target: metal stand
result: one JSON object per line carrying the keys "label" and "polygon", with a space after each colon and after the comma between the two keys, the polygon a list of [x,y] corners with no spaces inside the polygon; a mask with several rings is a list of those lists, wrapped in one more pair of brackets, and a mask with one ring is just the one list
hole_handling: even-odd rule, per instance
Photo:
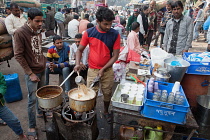
{"label": "metal stand", "polygon": [[46,136],[47,140],[62,140],[61,136],[59,135],[59,131],[56,120],[54,119],[56,119],[54,115],[54,113],[52,119],[47,119],[46,114],[48,112],[53,112],[51,113],[57,112],[61,112],[61,111],[65,105],[66,103],[66,101],[64,97],[63,100],[62,104],[54,108],[48,109],[43,108],[39,107],[43,112],[44,121],[45,123],[45,130],[42,131],[46,132]]}
{"label": "metal stand", "polygon": [[[183,125],[171,123],[169,122],[165,122],[148,118],[144,117],[138,112],[133,111],[119,108],[115,107],[111,105],[110,104],[110,109],[112,117],[111,122],[111,127],[110,131],[111,131],[110,135],[110,139],[112,139],[114,138],[113,135],[114,130],[113,125],[114,123],[117,124],[131,126],[137,128],[145,129],[145,128],[139,125],[129,125],[128,122],[132,121],[134,118],[138,123],[141,122],[145,122],[149,121],[153,123],[162,123],[166,125],[168,125],[172,128],[178,126],[184,127],[192,130],[190,134],[179,133],[173,132],[173,129],[171,129],[171,131],[156,130],[151,129],[154,131],[157,131],[169,134],[171,134],[171,137],[173,134],[180,135],[186,135],[188,136],[188,140],[192,137],[195,132],[199,127],[193,116],[191,110],[187,115],[186,124]],[[123,119],[120,119],[120,117],[122,118],[123,115],[123,118],[126,118],[126,121]]]}

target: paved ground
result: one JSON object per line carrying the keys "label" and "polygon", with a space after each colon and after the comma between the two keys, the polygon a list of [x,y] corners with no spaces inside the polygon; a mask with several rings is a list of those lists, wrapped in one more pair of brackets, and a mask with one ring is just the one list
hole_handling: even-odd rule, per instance
{"label": "paved ground", "polygon": [[[22,69],[15,59],[13,58],[10,62],[9,60],[10,66],[11,67],[8,67],[6,62],[3,62],[0,66],[0,71],[5,75],[7,74],[18,73],[19,75],[20,82],[23,95],[23,100],[16,102],[6,104],[19,119],[23,128],[23,129],[26,134],[27,128],[27,122],[28,124],[27,117],[27,93],[25,83],[23,70]],[[103,112],[103,108],[101,105],[97,104],[98,112],[98,119],[100,123],[98,123],[100,134],[98,138],[99,139],[108,139],[109,137],[109,125],[104,121],[102,113]],[[17,138],[17,137],[13,132],[8,126],[0,126],[0,140],[13,140]],[[201,42],[193,42],[193,48],[189,50],[191,51],[196,52],[202,52],[206,50],[207,43],[204,43],[204,41],[199,41]],[[46,138],[45,133],[40,130],[43,130],[44,128],[44,123],[43,119],[37,119],[37,125],[38,129],[39,137],[40,140],[45,140]],[[58,83],[58,77],[54,76],[51,80],[52,83]],[[98,99],[98,103],[100,103],[102,101],[102,97],[99,97]]]}

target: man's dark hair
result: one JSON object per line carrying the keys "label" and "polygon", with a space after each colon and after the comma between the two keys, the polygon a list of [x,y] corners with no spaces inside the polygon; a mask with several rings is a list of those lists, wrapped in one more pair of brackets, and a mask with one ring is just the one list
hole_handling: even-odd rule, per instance
{"label": "man's dark hair", "polygon": [[142,10],[143,8],[143,12],[144,11],[148,9],[149,7],[150,6],[145,6],[147,5],[143,6]]}
{"label": "man's dark hair", "polygon": [[10,7],[6,7],[5,10],[7,9],[10,10],[12,9]]}
{"label": "man's dark hair", "polygon": [[109,9],[105,7],[100,7],[96,13],[96,17],[99,22],[102,22],[103,20],[110,21],[114,20],[115,18],[113,11],[112,11]]}
{"label": "man's dark hair", "polygon": [[172,2],[174,1],[169,0],[169,2],[168,0],[166,4],[168,5],[172,5]]}
{"label": "man's dark hair", "polygon": [[74,14],[74,19],[79,19],[79,16],[76,14]]}
{"label": "man's dark hair", "polygon": [[94,24],[90,23],[87,24],[87,29],[92,28],[90,27],[94,27]]}
{"label": "man's dark hair", "polygon": [[133,30],[135,30],[141,25],[137,22],[133,22],[131,26],[132,31]]}
{"label": "man's dark hair", "polygon": [[37,16],[43,16],[43,13],[41,12],[42,11],[37,8],[32,8],[28,10],[28,17],[32,20]]}
{"label": "man's dark hair", "polygon": [[174,1],[174,3],[173,1],[171,5],[172,9],[179,6],[180,7],[183,9],[184,9],[183,5],[181,1]]}
{"label": "man's dark hair", "polygon": [[18,4],[14,2],[10,3],[10,10],[12,10],[14,8],[19,8]]}
{"label": "man's dark hair", "polygon": [[61,40],[63,38],[61,36],[57,35],[56,34],[53,38],[53,42],[54,44],[56,40]]}
{"label": "man's dark hair", "polygon": [[82,38],[82,34],[80,33],[79,33],[75,35],[76,40],[77,39],[81,39]]}
{"label": "man's dark hair", "polygon": [[126,20],[121,20],[120,23],[122,25],[126,24]]}
{"label": "man's dark hair", "polygon": [[66,8],[68,9],[65,9],[66,13],[70,13],[70,8]]}
{"label": "man's dark hair", "polygon": [[67,5],[64,5],[64,8],[67,8]]}
{"label": "man's dark hair", "polygon": [[47,10],[51,10],[51,6],[47,6]]}
{"label": "man's dark hair", "polygon": [[204,3],[203,3],[197,7],[201,8],[199,9],[203,9],[204,5]]}
{"label": "man's dark hair", "polygon": [[61,12],[61,8],[58,8],[58,12]]}
{"label": "man's dark hair", "polygon": [[85,14],[84,18],[87,19],[89,19],[89,14]]}

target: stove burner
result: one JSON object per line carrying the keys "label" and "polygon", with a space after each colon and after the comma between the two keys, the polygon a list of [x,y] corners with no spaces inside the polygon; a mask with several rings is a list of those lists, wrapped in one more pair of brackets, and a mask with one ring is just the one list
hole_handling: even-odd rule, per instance
{"label": "stove burner", "polygon": [[68,106],[67,107],[62,109],[62,114],[63,118],[67,121],[74,122],[85,122],[91,120],[95,115],[95,111],[93,110],[86,112],[77,112],[73,110]]}
{"label": "stove burner", "polygon": [[48,108],[50,109],[43,108],[39,106],[40,109],[44,112],[56,112],[60,110],[64,107],[66,103],[66,99],[64,98],[63,97],[63,101],[59,106],[52,108]]}

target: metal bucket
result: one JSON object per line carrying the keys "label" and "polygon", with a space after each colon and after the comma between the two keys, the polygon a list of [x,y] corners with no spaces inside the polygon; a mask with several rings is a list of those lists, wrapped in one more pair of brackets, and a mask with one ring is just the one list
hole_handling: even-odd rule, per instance
{"label": "metal bucket", "polygon": [[201,126],[205,126],[210,127],[210,95],[201,95],[197,97],[197,102],[198,106],[196,116],[197,123]]}
{"label": "metal bucket", "polygon": [[[164,60],[164,64],[168,71],[171,76],[171,79],[170,77],[169,82],[174,83],[177,81],[181,82],[184,75],[187,69],[190,65],[190,63],[186,61],[181,58],[173,57],[169,58]],[[179,61],[179,63],[183,66],[171,66],[171,62],[173,61]]]}

